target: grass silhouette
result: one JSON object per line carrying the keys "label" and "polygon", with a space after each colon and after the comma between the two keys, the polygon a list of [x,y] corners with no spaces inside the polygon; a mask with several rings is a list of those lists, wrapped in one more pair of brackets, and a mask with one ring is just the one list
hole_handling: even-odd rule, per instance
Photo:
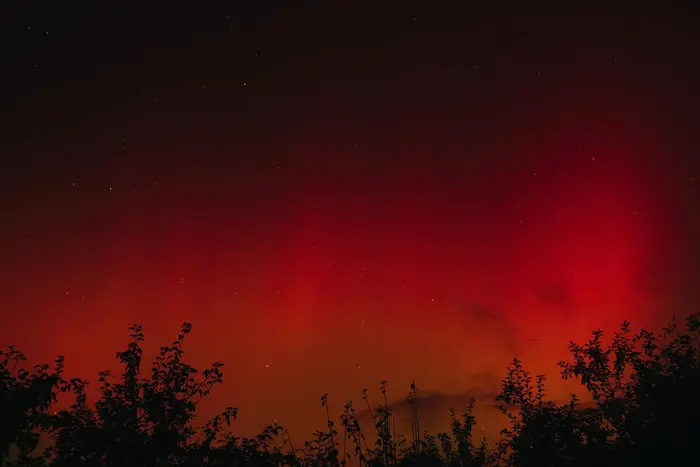
{"label": "grass silhouette", "polygon": [[[419,414],[420,398],[414,381],[405,401],[411,408],[411,438],[396,433],[394,416],[388,402],[388,382],[380,382],[381,404],[373,406],[365,389],[361,396],[374,424],[372,437],[362,431],[353,402],[346,403],[339,417],[334,417],[327,393],[319,400],[328,418],[326,427],[300,446],[294,446],[290,432],[275,422],[253,437],[235,437],[227,428],[237,417],[237,408],[229,407],[200,426],[194,422],[198,403],[223,381],[223,364],[216,362],[201,372],[185,362],[182,343],[193,327],[185,322],[174,342],[161,348],[148,371],[142,363],[142,326],[131,325],[128,347],[116,355],[124,369],[117,379],[105,370],[97,378],[100,398],[90,405],[86,398],[87,380],[63,378],[63,357],[58,357],[52,365],[40,364],[27,369],[25,356],[13,347],[0,351],[0,465],[69,467],[126,466],[339,466],[348,464],[367,466],[609,466],[684,465],[698,460],[694,443],[700,436],[700,313],[687,318],[681,330],[673,320],[667,328],[633,332],[625,321],[607,346],[603,341],[603,331],[597,329],[586,344],[570,343],[570,358],[559,362],[562,378],[579,380],[594,402],[583,407],[575,393],[562,405],[546,398],[545,377],[529,373],[518,358],[511,361],[495,403],[510,423],[492,450],[483,439],[475,439],[474,398],[460,417],[451,409],[451,433],[421,433]],[[49,409],[59,396],[71,398],[72,406],[57,412]],[[19,453],[9,458],[10,446],[14,446]],[[48,446],[39,448],[42,437],[49,440]]]}

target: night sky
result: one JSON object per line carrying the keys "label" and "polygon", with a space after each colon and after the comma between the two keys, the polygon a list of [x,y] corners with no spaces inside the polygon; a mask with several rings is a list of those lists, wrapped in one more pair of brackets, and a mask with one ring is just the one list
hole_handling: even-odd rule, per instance
{"label": "night sky", "polygon": [[114,365],[114,353],[127,344],[129,323],[143,323],[149,352],[171,341],[184,320],[194,323],[186,351],[199,367],[217,359],[226,363],[226,382],[204,407],[205,415],[231,404],[242,408],[238,429],[249,433],[276,418],[302,439],[325,425],[318,397],[329,392],[332,413],[367,388],[379,403],[379,381],[387,378],[392,402],[404,398],[414,376],[424,396],[425,428],[447,424],[450,405],[461,410],[470,394],[480,398],[487,433],[494,422],[488,406],[512,357],[519,356],[531,371],[548,373],[551,398],[567,394],[554,364],[566,356],[568,339],[583,339],[597,326],[612,330],[625,318],[637,326],[657,324],[696,310],[700,297],[700,156],[698,17],[688,12],[625,15],[485,16],[478,11],[413,8],[409,3],[236,1],[233,6],[145,11],[58,3],[40,10],[13,11],[3,3],[0,131],[0,345],[15,344],[37,362],[64,353],[70,374],[95,379],[98,370]]}

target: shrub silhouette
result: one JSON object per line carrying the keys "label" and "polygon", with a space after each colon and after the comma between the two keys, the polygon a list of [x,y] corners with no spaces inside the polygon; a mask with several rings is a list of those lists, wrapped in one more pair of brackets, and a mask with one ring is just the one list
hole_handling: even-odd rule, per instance
{"label": "shrub silhouette", "polygon": [[171,346],[162,347],[150,370],[150,379],[141,376],[143,334],[140,325],[130,327],[131,341],[126,350],[116,354],[125,368],[118,383],[111,382],[111,375],[107,371],[100,373],[99,379],[101,397],[92,408],[87,405],[85,394],[86,381],[72,380],[65,387],[76,394],[75,404],[68,410],[60,412],[50,420],[47,429],[56,441],[47,453],[54,466],[102,466],[213,465],[277,465],[285,458],[279,451],[267,449],[269,440],[279,432],[280,427],[273,425],[253,439],[238,439],[223,431],[237,415],[237,408],[229,407],[198,430],[193,426],[197,404],[223,381],[222,363],[216,362],[201,372],[183,361],[183,341],[192,328],[186,322]]}
{"label": "shrub silhouette", "polygon": [[691,443],[700,433],[696,422],[700,416],[700,328],[700,313],[686,318],[686,332],[680,332],[674,322],[660,332],[644,330],[632,335],[628,321],[623,323],[619,332],[614,333],[611,344],[603,345],[603,330],[594,331],[591,340],[584,344],[569,343],[572,361],[559,361],[563,379],[577,378],[588,391],[594,402],[594,406],[582,408],[576,395],[572,395],[568,404],[559,405],[545,399],[543,375],[533,378],[516,358],[509,369],[498,398],[501,410],[510,418],[511,426],[502,433],[505,437],[499,442],[498,451],[501,462],[508,466],[628,465],[632,466],[682,464],[695,457],[695,450]]}
{"label": "shrub silhouette", "polygon": [[685,333],[679,330],[674,321],[660,332],[643,330],[632,336],[629,323],[623,323],[620,332],[615,333],[611,345],[604,347],[601,342],[602,330],[595,331],[591,340],[583,345],[570,343],[573,362],[560,362],[563,378],[578,378],[591,394],[596,404],[601,429],[605,430],[615,447],[615,460],[633,465],[659,465],[671,463],[685,463],[697,456],[691,441],[699,439],[700,429],[697,423],[700,418],[700,313],[687,318]]}
{"label": "shrub silhouette", "polygon": [[63,370],[63,357],[59,357],[55,360],[53,371],[49,373],[50,365],[35,365],[29,370],[25,368],[26,356],[11,345],[7,351],[0,350],[0,466],[9,454],[10,445],[14,444],[24,453],[32,451],[37,447],[40,437],[37,431],[41,426],[41,417],[56,398],[60,376]]}
{"label": "shrub silhouette", "polygon": [[[472,431],[476,423],[473,398],[460,419],[451,409],[451,433],[420,433],[418,411],[420,399],[414,382],[406,399],[412,413],[411,440],[397,433],[388,401],[388,382],[380,382],[381,404],[373,406],[365,389],[361,400],[374,425],[374,443],[370,445],[351,401],[345,405],[336,425],[326,393],[321,398],[328,425],[296,449],[287,430],[275,422],[253,437],[234,437],[228,429],[238,412],[233,406],[199,426],[195,419],[198,403],[223,381],[223,364],[215,362],[201,373],[183,360],[183,343],[192,326],[184,322],[176,341],[161,349],[147,373],[142,372],[142,328],[138,325],[129,327],[131,340],[126,349],[116,354],[124,369],[116,381],[107,371],[98,374],[99,397],[92,405],[87,402],[85,379],[63,379],[63,357],[57,358],[53,367],[39,364],[27,370],[25,355],[11,347],[0,354],[0,465],[69,467],[154,466],[342,466],[350,462],[365,466],[497,466],[683,465],[695,457],[692,441],[698,439],[700,411],[700,314],[687,318],[683,333],[674,323],[660,331],[642,330],[634,335],[626,321],[606,346],[602,330],[596,330],[585,344],[570,343],[571,360],[559,362],[563,379],[578,379],[593,401],[583,405],[574,393],[564,404],[547,399],[544,375],[531,375],[517,358],[510,364],[495,403],[510,422],[492,451],[483,439],[475,444]],[[55,412],[48,409],[60,392],[75,399],[69,408]],[[20,450],[15,459],[7,460],[10,444]],[[44,450],[37,449],[42,434],[51,442]]]}

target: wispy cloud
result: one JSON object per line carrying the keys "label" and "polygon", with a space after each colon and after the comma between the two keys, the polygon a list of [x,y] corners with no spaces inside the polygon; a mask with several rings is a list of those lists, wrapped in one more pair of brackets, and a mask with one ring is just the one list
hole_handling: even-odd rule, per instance
{"label": "wispy cloud", "polygon": [[546,305],[556,310],[565,315],[571,315],[581,310],[583,305],[577,303],[572,294],[569,284],[563,281],[541,284],[535,288],[536,297]]}

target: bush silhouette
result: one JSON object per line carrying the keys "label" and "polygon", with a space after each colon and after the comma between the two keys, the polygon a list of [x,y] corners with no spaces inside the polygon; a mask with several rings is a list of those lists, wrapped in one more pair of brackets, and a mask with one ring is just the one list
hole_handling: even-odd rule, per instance
{"label": "bush silhouette", "polygon": [[[162,348],[148,371],[142,371],[142,329],[138,324],[130,327],[130,342],[125,350],[116,354],[124,369],[116,380],[107,371],[98,374],[99,399],[88,404],[85,379],[63,379],[63,357],[56,358],[53,368],[40,364],[27,369],[24,355],[12,347],[0,353],[0,465],[69,467],[154,466],[340,466],[349,463],[366,466],[496,466],[685,465],[695,454],[693,443],[700,434],[696,421],[700,418],[700,314],[688,317],[683,332],[673,323],[660,331],[642,330],[634,335],[626,321],[606,346],[602,330],[596,330],[585,344],[570,343],[571,360],[559,362],[562,378],[579,380],[594,402],[583,405],[575,393],[564,404],[546,399],[545,376],[530,374],[519,359],[512,360],[495,402],[509,422],[494,450],[487,448],[486,440],[473,440],[475,400],[471,400],[461,418],[451,409],[451,433],[432,434],[420,431],[418,410],[420,399],[414,382],[406,400],[412,412],[412,431],[410,439],[397,433],[388,401],[388,382],[380,382],[381,404],[373,405],[366,390],[362,392],[363,409],[372,417],[374,444],[369,443],[352,402],[346,403],[337,421],[331,414],[328,394],[321,397],[328,425],[296,449],[287,430],[275,422],[253,437],[234,437],[227,428],[238,415],[233,406],[199,426],[195,417],[198,403],[223,381],[223,365],[216,362],[201,372],[185,362],[182,344],[192,327],[185,322],[175,342]],[[55,412],[48,409],[59,393],[74,399],[69,408]],[[8,460],[9,445],[16,446],[20,454]],[[41,436],[48,438],[49,447],[38,449]]]}
{"label": "bush silhouette", "polygon": [[0,350],[0,466],[9,454],[10,445],[16,445],[23,452],[31,452],[37,447],[40,437],[37,431],[41,426],[42,418],[51,403],[55,401],[61,374],[63,370],[63,357],[55,359],[53,371],[49,373],[50,365],[35,365],[28,370],[25,366],[26,358],[23,353],[10,346],[7,351]]}
{"label": "bush silhouette", "polygon": [[55,445],[48,450],[47,455],[55,466],[129,465],[133,466],[180,465],[234,465],[238,464],[277,465],[285,458],[281,453],[267,449],[269,440],[280,431],[278,426],[270,426],[265,432],[254,439],[238,439],[224,433],[224,428],[237,416],[237,408],[229,407],[197,430],[194,425],[197,404],[223,381],[222,364],[217,362],[201,372],[183,361],[183,341],[192,328],[186,322],[171,346],[162,347],[151,367],[149,378],[142,377],[142,342],[144,338],[140,325],[130,327],[131,341],[126,350],[116,354],[124,368],[118,383],[112,382],[109,372],[100,372],[99,379],[101,398],[90,408],[86,402],[85,392],[86,382],[78,380],[69,381],[65,387],[76,395],[75,404],[68,410],[60,412],[50,419],[46,429],[55,438]]}
{"label": "bush silhouette", "polygon": [[614,335],[610,345],[604,346],[602,330],[595,330],[591,340],[584,344],[569,343],[572,361],[559,361],[563,379],[577,378],[592,396],[594,406],[582,408],[576,395],[572,395],[568,404],[558,405],[545,399],[543,375],[533,378],[516,358],[509,369],[498,398],[501,410],[510,418],[511,427],[505,430],[498,450],[502,464],[514,466],[545,465],[632,465],[636,466],[684,463],[696,455],[690,440],[698,439],[700,429],[695,422],[700,415],[700,403],[697,396],[700,392],[700,313],[686,318],[686,332],[680,332],[674,322],[660,332],[645,330],[633,335],[626,321]]}

